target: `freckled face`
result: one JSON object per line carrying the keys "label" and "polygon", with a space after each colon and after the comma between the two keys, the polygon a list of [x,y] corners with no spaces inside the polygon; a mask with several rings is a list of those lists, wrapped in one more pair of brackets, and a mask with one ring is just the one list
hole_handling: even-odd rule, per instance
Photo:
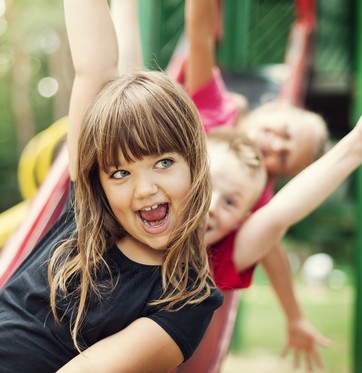
{"label": "freckled face", "polygon": [[240,161],[233,152],[228,149],[225,144],[208,141],[208,150],[210,161],[210,167],[212,183],[212,198],[209,210],[209,216],[206,234],[205,238],[208,245],[216,243],[232,231],[238,228],[257,199],[260,192],[260,186],[256,177],[252,177],[248,171],[240,165]]}
{"label": "freckled face", "polygon": [[125,240],[132,249],[141,251],[147,249],[164,250],[167,246],[170,234],[175,223],[178,213],[185,202],[185,198],[191,187],[191,176],[189,167],[184,158],[179,153],[167,153],[160,156],[148,156],[133,162],[126,162],[122,155],[119,158],[119,167],[111,169],[106,173],[101,170],[100,175],[101,183],[111,208],[122,227],[129,233]]}

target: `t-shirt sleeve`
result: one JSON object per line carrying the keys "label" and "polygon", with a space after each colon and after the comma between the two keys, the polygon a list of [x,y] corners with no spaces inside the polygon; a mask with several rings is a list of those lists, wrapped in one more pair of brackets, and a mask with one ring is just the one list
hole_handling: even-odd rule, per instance
{"label": "t-shirt sleeve", "polygon": [[241,272],[238,271],[234,263],[233,254],[236,231],[230,233],[220,242],[209,249],[209,258],[213,273],[214,279],[218,288],[222,290],[243,289],[250,287],[252,282],[255,265],[253,265]]}
{"label": "t-shirt sleeve", "polygon": [[221,291],[214,288],[209,297],[199,304],[185,306],[177,311],[173,311],[161,310],[154,314],[147,316],[161,326],[171,337],[176,342],[183,354],[184,360],[185,361],[189,359],[199,344],[210,322],[215,310],[220,307],[223,301],[223,297]]}
{"label": "t-shirt sleeve", "polygon": [[197,108],[204,128],[207,133],[216,128],[222,126],[232,127],[235,123],[238,112],[238,107],[233,96],[227,91],[219,69],[215,67],[213,77],[207,84],[190,95]]}

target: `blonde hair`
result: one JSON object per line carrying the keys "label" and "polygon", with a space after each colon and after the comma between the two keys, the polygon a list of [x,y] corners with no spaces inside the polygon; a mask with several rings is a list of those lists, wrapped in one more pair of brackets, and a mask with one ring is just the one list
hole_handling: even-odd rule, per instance
{"label": "blonde hair", "polygon": [[254,121],[260,120],[259,118],[272,113],[282,113],[288,116],[288,121],[298,123],[302,126],[308,125],[313,127],[315,131],[315,145],[313,151],[312,161],[314,161],[321,157],[330,147],[328,125],[321,115],[306,109],[292,105],[289,103],[277,100],[275,101],[269,102],[262,105],[253,110],[236,124],[238,128],[247,130],[248,126],[252,126]]}
{"label": "blonde hair", "polygon": [[[234,128],[221,128],[221,127],[211,131],[208,135],[208,141],[212,141],[226,144],[228,148],[237,158],[240,162],[240,168],[247,171],[251,177],[257,179],[258,183],[258,189],[255,194],[255,199],[251,205],[254,204],[266,185],[267,175],[263,162],[262,155],[256,145],[244,132]],[[250,209],[252,206],[248,206]]]}
{"label": "blonde hair", "polygon": [[299,113],[304,124],[307,123],[315,128],[317,142],[315,144],[313,157],[313,161],[317,160],[324,154],[328,151],[331,146],[330,141],[329,132],[327,124],[321,115],[304,109],[298,108],[294,108]]}
{"label": "blonde hair", "polygon": [[[51,258],[48,271],[51,294],[51,308],[57,320],[56,304],[58,297],[69,296],[77,303],[76,307],[77,311],[72,320],[72,338],[79,351],[78,336],[87,306],[87,300],[91,294],[102,295],[113,287],[117,278],[104,291],[99,284],[99,274],[110,271],[105,259],[106,252],[115,242],[127,234],[113,214],[101,185],[99,175],[100,170],[106,170],[118,164],[119,149],[127,161],[137,160],[150,155],[160,155],[167,152],[176,152],[182,155],[190,167],[191,177],[191,187],[169,240],[162,264],[162,280],[164,292],[161,298],[153,302],[171,310],[187,303],[199,303],[210,294],[212,281],[210,276],[206,248],[204,240],[205,218],[210,204],[211,192],[208,162],[204,133],[197,111],[189,97],[180,86],[161,72],[151,71],[140,71],[110,82],[98,95],[90,107],[84,119],[79,139],[77,176],[75,184],[75,211],[77,231],[75,237],[69,239],[56,248]],[[70,293],[69,287],[78,284]],[[190,277],[190,272],[197,275]]]}

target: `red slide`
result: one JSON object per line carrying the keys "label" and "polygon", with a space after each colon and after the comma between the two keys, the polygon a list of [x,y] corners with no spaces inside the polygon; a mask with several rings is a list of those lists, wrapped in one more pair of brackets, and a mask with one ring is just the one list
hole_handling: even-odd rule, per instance
{"label": "red slide", "polygon": [[54,223],[59,216],[64,206],[69,190],[68,154],[65,144],[60,151],[45,179],[38,190],[22,223],[2,250],[0,254],[0,287],[3,287],[6,282],[39,240]]}

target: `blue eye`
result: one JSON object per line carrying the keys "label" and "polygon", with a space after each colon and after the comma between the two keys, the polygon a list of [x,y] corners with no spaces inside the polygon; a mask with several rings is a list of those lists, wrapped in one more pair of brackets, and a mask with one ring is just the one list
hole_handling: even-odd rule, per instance
{"label": "blue eye", "polygon": [[174,162],[173,160],[169,159],[163,159],[156,163],[156,168],[160,168],[165,169],[170,167]]}
{"label": "blue eye", "polygon": [[234,204],[233,200],[229,199],[225,199],[224,201],[227,206],[234,206]]}
{"label": "blue eye", "polygon": [[111,174],[111,178],[117,179],[121,179],[129,175],[130,173],[128,171],[122,170],[118,170],[116,171]]}

